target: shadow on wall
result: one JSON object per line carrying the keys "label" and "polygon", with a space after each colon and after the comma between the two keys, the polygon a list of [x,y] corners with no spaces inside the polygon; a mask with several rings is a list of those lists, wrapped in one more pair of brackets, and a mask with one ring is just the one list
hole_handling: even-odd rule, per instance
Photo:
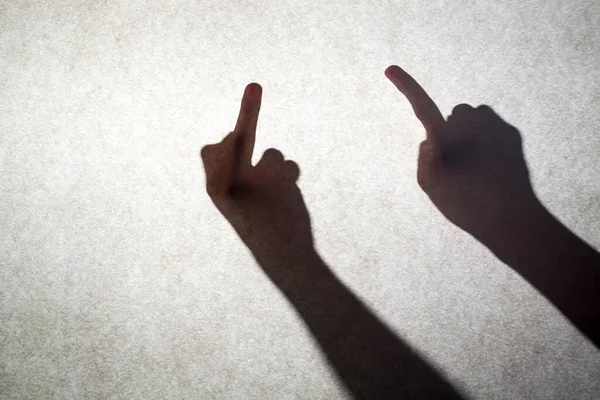
{"label": "shadow on wall", "polygon": [[[236,129],[217,144],[205,146],[201,152],[207,176],[207,190],[214,203],[252,252],[260,267],[287,298],[302,318],[344,385],[357,398],[461,398],[460,394],[437,372],[369,310],[333,273],[321,259],[314,248],[309,215],[296,182],[300,172],[298,166],[274,149],[267,150],[256,166],[250,165],[261,98],[260,85],[250,84],[244,97]],[[545,209],[533,191],[522,149],[522,141],[518,130],[504,121],[488,106],[473,107],[463,104],[456,106],[448,118],[444,119],[433,102],[408,74],[400,70],[392,81],[408,98],[427,131],[427,139],[421,143],[417,180],[420,186],[447,219],[474,237],[547,297],[596,347],[600,347],[600,254],[573,234]]]}

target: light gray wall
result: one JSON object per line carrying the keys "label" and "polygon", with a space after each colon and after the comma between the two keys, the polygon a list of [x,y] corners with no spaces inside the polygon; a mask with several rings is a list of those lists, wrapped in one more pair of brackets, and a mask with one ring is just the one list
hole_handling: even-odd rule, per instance
{"label": "light gray wall", "polygon": [[220,139],[234,127],[245,85],[257,81],[264,89],[254,161],[269,147],[276,147],[301,167],[300,185],[310,212],[318,250],[327,263],[398,335],[420,351],[468,397],[479,399],[588,399],[600,397],[600,357],[597,351],[546,299],[475,240],[445,220],[416,184],[416,156],[424,133],[408,103],[383,74],[388,65],[399,64],[423,85],[446,116],[457,103],[488,104],[521,132],[535,190],[550,211],[596,249],[600,248],[600,3],[592,0],[558,1],[302,1],[211,1],[1,2],[0,19],[0,397],[8,399],[195,399],[329,399],[346,397],[299,317],[256,265],[254,259],[206,196],[199,149]]}

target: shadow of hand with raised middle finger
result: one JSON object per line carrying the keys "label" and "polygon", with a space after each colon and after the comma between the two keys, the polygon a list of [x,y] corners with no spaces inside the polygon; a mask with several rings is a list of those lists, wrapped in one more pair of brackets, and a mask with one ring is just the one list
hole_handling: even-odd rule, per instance
{"label": "shadow of hand with raised middle finger", "polygon": [[600,348],[600,254],[576,236],[546,209],[534,193],[523,152],[521,136],[517,129],[504,121],[488,106],[473,107],[463,104],[455,107],[451,115],[445,120],[434,102],[411,76],[397,66],[390,66],[385,74],[407,98],[426,130],[426,140],[421,143],[417,179],[419,184],[442,214],[453,223],[470,234],[486,246],[500,259],[526,279],[543,294],[592,341]]}
{"label": "shadow of hand with raised middle finger", "polygon": [[283,155],[275,149],[268,149],[256,166],[252,166],[251,160],[261,99],[261,87],[251,83],[246,89],[236,127],[222,142],[204,147],[201,152],[206,174],[207,191],[216,206],[231,224],[252,253],[264,272],[291,303],[310,331],[329,362],[349,392],[361,399],[434,398],[453,399],[461,397],[443,376],[422,359],[419,354],[399,338],[356,296],[341,282],[319,256],[314,248],[309,215],[297,184],[299,173],[298,166],[290,161],[285,161]]}
{"label": "shadow of hand with raised middle finger", "polygon": [[[216,206],[231,224],[242,240],[253,253],[269,277],[277,283],[287,275],[295,273],[306,273],[310,271],[294,271],[274,265],[273,260],[288,260],[292,256],[297,257],[299,253],[313,251],[313,242],[309,215],[297,182],[300,173],[298,165],[294,161],[286,160],[280,151],[272,148],[267,150],[256,166],[252,166],[251,160],[255,139],[255,133],[262,91],[259,85],[251,84],[246,90],[236,128],[219,143],[203,147],[201,153],[207,176],[207,191]],[[268,258],[269,262],[260,262]]]}

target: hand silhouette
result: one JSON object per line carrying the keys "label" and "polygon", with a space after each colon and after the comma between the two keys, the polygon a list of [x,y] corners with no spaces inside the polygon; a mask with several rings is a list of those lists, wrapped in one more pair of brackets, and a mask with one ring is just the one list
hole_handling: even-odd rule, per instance
{"label": "hand silhouette", "polygon": [[385,74],[408,99],[427,132],[427,139],[421,143],[417,178],[419,184],[435,205],[451,222],[472,235],[543,294],[583,333],[600,349],[600,254],[574,234],[549,212],[537,198],[530,183],[519,132],[486,106],[475,108],[465,104],[457,105],[446,121],[435,104],[413,78],[397,66],[389,66]]}
{"label": "hand silhouette", "polygon": [[[231,224],[244,242],[253,253],[267,274],[274,280],[283,273],[281,263],[304,254],[312,254],[313,246],[309,215],[299,189],[296,183],[300,173],[298,165],[294,161],[284,160],[283,154],[275,149],[268,149],[256,166],[252,166],[251,160],[254,148],[258,118],[262,97],[262,87],[255,83],[251,83],[246,87],[235,129],[224,138],[220,143],[204,146],[200,152],[205,167],[207,191],[216,206]],[[308,271],[291,271],[287,269],[286,273],[305,273]],[[263,262],[266,256],[270,262]],[[279,265],[273,261],[279,259]]]}
{"label": "hand silhouette", "polygon": [[518,130],[504,121],[488,106],[473,107],[466,104],[456,106],[446,121],[434,102],[414,79],[399,67],[390,65],[385,74],[407,98],[427,132],[426,140],[421,143],[418,165],[418,183],[435,205],[450,221],[479,239],[486,240],[485,235],[492,231],[497,235],[502,222],[521,217],[539,204],[532,188],[522,148],[522,142]]}
{"label": "hand silhouette", "polygon": [[335,275],[319,256],[313,246],[309,215],[296,182],[299,176],[298,166],[290,161],[284,161],[283,155],[275,149],[268,149],[256,166],[251,166],[251,161],[261,100],[261,87],[255,83],[246,87],[236,128],[219,143],[203,147],[201,153],[206,173],[207,191],[216,206],[229,221],[252,252],[261,268],[296,309],[348,391],[356,398],[434,398],[453,399],[461,397],[445,378],[441,376],[368,309]]}

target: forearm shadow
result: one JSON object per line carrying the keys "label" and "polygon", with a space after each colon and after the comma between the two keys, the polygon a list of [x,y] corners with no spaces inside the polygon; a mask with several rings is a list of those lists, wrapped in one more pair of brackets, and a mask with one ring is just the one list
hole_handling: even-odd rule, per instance
{"label": "forearm shadow", "polygon": [[[544,207],[533,191],[522,147],[522,137],[519,131],[508,124],[487,106],[483,106],[487,118],[476,139],[485,141],[485,155],[477,154],[477,146],[463,151],[459,149],[444,155],[444,169],[451,172],[446,174],[447,180],[435,184],[444,191],[430,190],[428,194],[438,209],[453,223],[474,237],[505,263],[524,278],[561,311],[587,338],[600,348],[600,254],[568,229]],[[473,178],[479,183],[467,188],[472,192],[463,198],[471,200],[467,204],[455,200],[457,192],[463,193],[466,187],[454,188],[462,175]],[[470,113],[465,115],[463,123],[460,115],[454,120],[457,126],[469,126]]]}

